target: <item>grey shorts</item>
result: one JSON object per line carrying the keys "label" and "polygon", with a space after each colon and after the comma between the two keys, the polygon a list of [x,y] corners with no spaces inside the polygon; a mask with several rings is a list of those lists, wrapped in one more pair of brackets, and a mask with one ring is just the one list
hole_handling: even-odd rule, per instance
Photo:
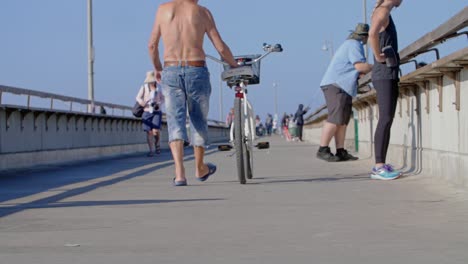
{"label": "grey shorts", "polygon": [[347,125],[350,120],[352,112],[352,97],[339,87],[335,85],[326,85],[321,87],[324,94],[327,106],[328,111],[328,115],[327,122],[338,125]]}

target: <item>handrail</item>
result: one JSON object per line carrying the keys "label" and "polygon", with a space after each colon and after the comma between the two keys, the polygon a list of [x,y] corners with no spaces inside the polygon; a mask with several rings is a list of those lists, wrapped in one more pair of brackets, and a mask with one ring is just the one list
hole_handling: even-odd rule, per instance
{"label": "handrail", "polygon": [[401,62],[404,63],[411,59],[441,43],[455,34],[460,30],[468,26],[468,7],[465,8],[446,22],[441,25],[434,30],[428,33],[416,41],[399,52],[401,58]]}
{"label": "handrail", "polygon": [[[18,95],[28,96],[28,97],[32,96],[49,99],[51,100],[51,105],[48,109],[32,107],[29,104],[30,100],[28,100],[28,105],[24,106],[17,106],[22,109],[24,108],[34,110],[57,110],[53,104],[53,100],[59,100],[65,102],[77,103],[85,105],[92,105],[97,106],[108,107],[112,109],[118,109],[124,111],[131,111],[132,107],[121,105],[114,104],[95,101],[93,102],[89,100],[50,93],[31,90],[26,89],[0,85],[0,105],[9,107],[10,109],[14,105],[7,105],[2,102],[2,93],[8,93]],[[224,123],[223,121],[208,119],[209,125],[213,126],[226,127],[225,121]],[[76,111],[72,111],[72,109],[69,109],[68,112],[76,113]],[[86,110],[86,114],[92,114]]]}
{"label": "handrail", "polygon": [[306,115],[305,121],[307,122],[320,113],[327,108],[327,104],[323,105],[318,108],[314,112],[307,116]]}
{"label": "handrail", "polygon": [[[90,100],[72,97],[56,94],[31,90],[26,89],[0,85],[0,93],[8,93],[17,95],[21,95],[28,96],[28,100],[31,96],[49,99],[51,100],[51,105],[50,109],[54,109],[53,104],[53,100],[59,100],[65,102],[77,103],[85,105],[92,105],[97,106],[108,107],[112,109],[118,109],[123,111],[128,110],[132,111],[132,108],[128,106],[114,104],[96,101],[92,101]],[[2,104],[1,97],[0,95],[0,104]],[[27,107],[31,107],[28,104]],[[30,99],[27,103],[29,104]]]}
{"label": "handrail", "polygon": [[[434,47],[442,43],[446,40],[455,37],[463,35],[468,35],[466,32],[458,32],[468,26],[468,7],[465,8],[447,21],[432,31],[426,34],[399,52],[401,64],[407,63],[417,56],[430,50],[434,49]],[[368,73],[359,80],[359,86],[358,90],[362,90],[366,86],[372,81],[371,73]],[[306,122],[310,123],[320,117],[313,118],[326,108],[326,105],[322,105],[313,113],[306,118]],[[370,96],[374,95],[372,90],[365,93],[358,97],[357,100],[361,100]],[[412,76],[410,75],[402,77],[402,81],[407,77]],[[438,62],[441,58],[437,58]]]}

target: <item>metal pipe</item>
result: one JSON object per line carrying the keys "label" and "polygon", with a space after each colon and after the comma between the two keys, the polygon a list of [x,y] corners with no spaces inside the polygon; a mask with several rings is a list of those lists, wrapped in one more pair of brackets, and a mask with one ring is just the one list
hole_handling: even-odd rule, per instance
{"label": "metal pipe", "polygon": [[94,72],[93,68],[94,60],[93,34],[92,25],[92,0],[88,0],[87,2],[88,26],[88,100],[90,100],[92,104],[88,106],[88,112],[90,113],[94,113]]}
{"label": "metal pipe", "polygon": [[[366,24],[368,24],[367,21],[367,1],[365,0],[363,0],[363,15],[364,21],[362,21]],[[365,50],[365,57],[367,61],[368,59],[368,53],[369,53],[368,49],[368,45],[366,43],[365,47],[364,52]]]}
{"label": "metal pipe", "polygon": [[[219,111],[220,115],[219,117],[219,121],[223,121],[223,93],[222,89],[223,89],[222,75],[220,73],[219,88]],[[223,67],[220,63],[220,70],[222,74],[223,70]]]}

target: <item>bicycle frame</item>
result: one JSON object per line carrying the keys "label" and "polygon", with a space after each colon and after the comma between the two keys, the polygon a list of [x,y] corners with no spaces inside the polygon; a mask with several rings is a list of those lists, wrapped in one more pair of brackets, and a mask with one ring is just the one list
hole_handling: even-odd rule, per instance
{"label": "bicycle frame", "polygon": [[[248,139],[253,142],[256,138],[256,135],[254,130],[252,129],[255,127],[255,123],[254,116],[255,116],[253,108],[249,100],[248,100],[246,91],[247,85],[244,84],[238,87],[237,86],[238,91],[236,91],[235,97],[241,98],[243,101],[243,111],[245,118],[244,122],[245,126],[244,125],[245,134]],[[230,142],[233,142],[234,138],[234,124],[232,124],[230,130]]]}
{"label": "bicycle frame", "polygon": [[[258,84],[260,75],[259,66],[256,72],[253,68],[255,63],[259,62],[268,55],[273,52],[282,52],[282,47],[278,44],[273,46],[264,44],[264,50],[267,52],[250,61],[245,61],[243,56],[238,57],[238,63],[241,62],[241,66],[251,66],[249,67],[242,67],[225,70],[222,74],[223,81],[226,81],[231,88],[235,87],[234,114],[234,120],[231,126],[230,135],[230,142],[234,145],[237,162],[238,177],[241,184],[246,184],[246,178],[251,179],[253,176],[253,152],[254,142],[256,138],[254,115],[253,107],[248,100],[247,91],[247,87],[250,81],[254,84]],[[207,54],[206,57],[224,65],[229,66],[227,63]],[[244,56],[250,59],[249,56]]]}

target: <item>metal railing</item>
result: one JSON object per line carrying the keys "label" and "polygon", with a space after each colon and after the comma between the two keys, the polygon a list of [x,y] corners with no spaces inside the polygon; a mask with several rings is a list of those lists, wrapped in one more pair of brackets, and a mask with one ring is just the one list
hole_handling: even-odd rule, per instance
{"label": "metal railing", "polygon": [[[468,25],[468,7],[465,8],[446,22],[441,25],[434,30],[426,34],[422,37],[399,52],[402,64],[414,61],[417,66],[417,62],[414,58],[424,53],[431,51],[435,51],[437,56],[436,60],[440,59],[439,51],[435,47],[445,42],[446,40],[461,36],[468,36],[467,31],[463,31]],[[360,79],[358,91],[361,95],[354,100],[353,104],[359,103],[361,101],[367,101],[372,100],[375,95],[375,91],[370,88],[370,84],[372,80],[371,72]],[[322,105],[313,113],[306,117],[306,124],[310,124],[322,120],[327,114],[325,111],[327,105]],[[403,76],[401,80],[405,80],[405,76]],[[408,76],[412,74],[411,72]]]}
{"label": "metal railing", "polygon": [[126,116],[126,114],[131,114],[132,107],[127,106],[114,104],[83,99],[50,93],[31,90],[20,88],[6,86],[0,85],[0,105],[7,106],[3,102],[2,98],[4,94],[10,94],[22,96],[26,96],[26,102],[24,105],[18,104],[7,105],[11,107],[17,106],[22,108],[25,107],[28,109],[32,109],[31,99],[34,97],[49,100],[49,106],[44,109],[45,110],[53,111],[54,110],[62,110],[56,107],[56,102],[59,101],[69,103],[68,111],[74,112],[73,107],[77,104],[84,105],[86,110],[79,111],[88,114],[100,114],[97,108],[102,107],[111,109],[110,115],[116,115],[115,110],[120,110],[122,116]]}
{"label": "metal railing", "polygon": [[[95,101],[93,102],[89,100],[50,93],[31,90],[7,86],[0,85],[0,106],[12,108],[35,110],[54,111],[60,112],[64,110],[56,107],[56,102],[59,101],[64,102],[69,104],[66,110],[67,112],[76,113],[76,111],[72,108],[78,104],[82,105],[84,110],[78,112],[89,115],[102,115],[99,108],[102,107],[112,110],[108,114],[113,116],[119,116],[127,118],[132,117],[132,107],[109,103]],[[26,97],[26,104],[4,104],[2,100],[3,94],[12,94]],[[49,107],[43,108],[33,107],[31,101],[32,97],[37,97],[43,99],[49,100]],[[208,119],[208,125],[218,127],[227,127],[224,121]],[[165,113],[163,116],[163,122],[166,122]],[[117,115],[116,111],[122,114]],[[93,111],[89,112],[91,108]]]}

